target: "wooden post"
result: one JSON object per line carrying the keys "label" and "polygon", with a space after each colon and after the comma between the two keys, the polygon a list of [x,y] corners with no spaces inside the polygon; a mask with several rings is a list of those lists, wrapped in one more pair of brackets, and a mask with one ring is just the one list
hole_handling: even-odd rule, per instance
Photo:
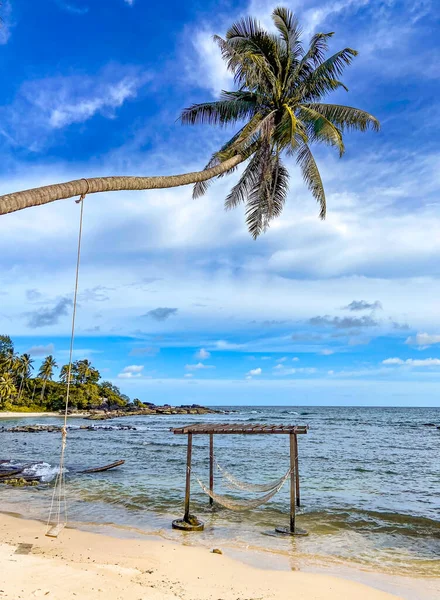
{"label": "wooden post", "polygon": [[191,468],[192,446],[192,433],[188,433],[187,452],[187,464],[186,479],[185,500],[185,504],[184,521],[189,522],[190,493],[191,475]]}
{"label": "wooden post", "polygon": [[[212,494],[214,487],[214,452],[213,435],[211,432],[210,437],[210,472],[209,481],[210,491]],[[213,504],[213,498],[211,497],[210,496],[209,501],[210,506],[214,505]]]}
{"label": "wooden post", "polygon": [[297,436],[295,433],[294,437],[295,441],[295,465],[296,487],[296,506],[300,508],[300,489],[299,468],[299,463],[298,442]]}
{"label": "wooden post", "polygon": [[290,441],[290,467],[291,471],[290,478],[290,533],[295,533],[295,520],[296,488],[295,465],[296,467],[296,452],[295,437],[294,433],[289,435]]}

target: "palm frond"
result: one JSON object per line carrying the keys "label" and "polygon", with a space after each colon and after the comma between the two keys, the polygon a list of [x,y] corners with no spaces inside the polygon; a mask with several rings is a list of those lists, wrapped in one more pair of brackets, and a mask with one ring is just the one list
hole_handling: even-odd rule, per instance
{"label": "palm frond", "polygon": [[310,43],[309,48],[302,58],[298,61],[296,65],[292,65],[286,83],[286,89],[295,89],[302,81],[306,81],[311,75],[316,67],[320,64],[325,56],[325,53],[328,47],[327,40],[333,36],[333,32],[325,34],[325,33],[314,34]]}
{"label": "palm frond", "polygon": [[302,174],[308,188],[320,206],[320,218],[325,220],[326,212],[326,198],[322,180],[316,163],[312,153],[309,147],[306,143],[302,143],[297,153],[297,162],[301,168]]}
{"label": "palm frond", "polygon": [[376,131],[380,131],[380,123],[374,116],[363,110],[342,105],[314,103],[304,105],[320,114],[330,121],[335,125],[342,130],[356,130],[365,131],[370,128]]}
{"label": "palm frond", "polygon": [[[258,22],[254,19],[243,19],[233,25],[231,29],[227,32],[226,39],[227,43],[234,53],[234,62],[240,61],[243,68],[249,63],[252,67],[257,67],[257,72],[252,68],[252,77],[251,85],[255,75],[263,75],[271,86],[275,88],[279,85],[279,80],[282,70],[281,57],[282,49],[278,37],[270,34],[261,28]],[[244,83],[247,79],[242,79],[240,83]]]}
{"label": "palm frond", "polygon": [[199,104],[195,104],[183,110],[180,116],[181,123],[185,125],[205,124],[220,125],[222,126],[242,120],[253,116],[257,110],[254,102],[249,100],[235,99],[225,100]]}
{"label": "palm frond", "polygon": [[254,18],[250,17],[244,17],[238,21],[233,24],[228,30],[226,34],[226,39],[230,41],[240,39],[246,39],[255,35],[260,32],[264,32],[258,20]]}
{"label": "palm frond", "polygon": [[257,183],[248,196],[248,200],[246,204],[246,222],[251,235],[255,239],[268,228],[271,220],[277,217],[281,214],[286,200],[289,187],[289,173],[280,160],[279,156],[271,154],[270,160],[260,171]]}
{"label": "palm frond", "polygon": [[279,148],[287,148],[294,149],[297,145],[298,139],[307,142],[308,140],[307,133],[302,122],[298,119],[290,106],[286,102],[283,106],[283,112],[274,132],[274,140]]}
{"label": "palm frond", "polygon": [[336,79],[341,76],[346,66],[349,66],[353,60],[358,54],[356,50],[349,48],[345,48],[338,52],[319,64],[313,74],[314,78],[324,77],[334,79]]}
{"label": "palm frond", "polygon": [[293,12],[286,8],[282,7],[278,7],[273,10],[272,18],[275,25],[286,45],[286,49],[291,55],[294,60],[298,58],[302,54],[303,50],[301,39],[302,30],[299,25],[298,21]]}
{"label": "palm frond", "polygon": [[298,116],[306,125],[308,136],[310,141],[323,142],[336,146],[339,150],[340,157],[342,156],[345,150],[341,131],[329,120],[321,113],[315,110],[309,105],[304,105],[302,104],[298,106]]}
{"label": "palm frond", "polygon": [[328,41],[334,34],[334,32],[329,32],[327,33],[318,33],[313,36],[310,43],[309,49],[305,57],[305,63],[309,64],[313,64],[314,66],[318,66],[324,61],[326,53],[328,49]]}
{"label": "palm frond", "polygon": [[245,88],[251,91],[258,90],[262,91],[264,90],[271,91],[276,85],[276,76],[272,67],[260,51],[257,51],[244,41],[240,40],[233,42],[223,39],[215,34],[213,38],[221,50],[222,56],[226,63],[228,70],[234,74],[234,82],[240,88]]}
{"label": "palm frond", "polygon": [[227,211],[237,207],[241,203],[246,201],[250,193],[254,188],[258,182],[259,170],[259,158],[258,154],[254,154],[254,155],[244,170],[237,184],[235,184],[226,198],[224,206]]}

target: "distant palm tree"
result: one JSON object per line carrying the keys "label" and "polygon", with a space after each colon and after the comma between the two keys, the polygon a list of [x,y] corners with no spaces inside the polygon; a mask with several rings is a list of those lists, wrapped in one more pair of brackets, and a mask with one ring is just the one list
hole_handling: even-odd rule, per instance
{"label": "distant palm tree", "polygon": [[17,392],[12,375],[8,373],[4,373],[4,374],[0,376],[0,407],[3,408],[6,401],[15,396]]}
{"label": "distant palm tree", "polygon": [[[62,383],[66,384],[68,383],[69,368],[69,366],[68,364],[61,366],[59,378]],[[72,375],[71,378],[72,380]]]}
{"label": "distant palm tree", "polygon": [[99,372],[94,368],[91,362],[87,359],[83,359],[75,362],[75,371],[77,378],[78,383],[84,384],[85,383],[95,383],[99,380],[100,376]]}
{"label": "distant palm tree", "polygon": [[53,379],[54,369],[58,366],[53,356],[49,354],[42,363],[40,367],[38,375],[43,381],[43,383],[40,400],[42,404],[43,403],[45,388],[48,381]]}
{"label": "distant palm tree", "polygon": [[0,360],[0,370],[3,372],[10,373],[8,372],[13,371],[15,363],[16,363],[16,355],[15,355],[13,350],[8,349],[5,353],[1,355]]}
{"label": "distant palm tree", "polygon": [[180,119],[186,124],[239,125],[240,129],[211,159],[204,171],[166,177],[109,177],[78,180],[0,196],[0,214],[81,194],[106,191],[167,188],[195,183],[194,196],[198,197],[206,191],[207,181],[233,171],[244,161],[249,161],[241,177],[226,199],[226,208],[231,209],[243,201],[246,205],[246,220],[252,236],[256,238],[282,210],[287,195],[289,174],[281,159],[282,154],[295,156],[307,185],[320,206],[320,217],[326,216],[326,200],[322,181],[310,145],[316,142],[336,146],[341,156],[344,152],[343,133],[348,130],[380,129],[376,118],[360,109],[321,102],[328,94],[340,88],[347,89],[339,79],[345,67],[349,65],[358,52],[348,47],[326,58],[329,40],[334,32],[314,34],[307,50],[303,49],[299,24],[291,11],[285,8],[276,8],[271,15],[278,35],[266,32],[254,18],[247,18],[235,23],[228,31],[225,38],[214,36],[229,70],[234,75],[237,91],[222,92],[221,100],[191,106],[183,111]]}
{"label": "distant palm tree", "polygon": [[31,372],[33,369],[32,365],[34,361],[29,354],[25,353],[17,358],[16,363],[16,369],[17,373],[20,378],[20,382],[18,396],[18,402],[20,402],[24,385],[27,379],[29,379]]}

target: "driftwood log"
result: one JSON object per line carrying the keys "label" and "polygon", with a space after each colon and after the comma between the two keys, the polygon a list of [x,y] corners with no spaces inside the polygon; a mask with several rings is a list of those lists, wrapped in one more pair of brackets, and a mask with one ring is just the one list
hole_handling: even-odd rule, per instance
{"label": "driftwood log", "polygon": [[[34,484],[41,482],[42,476],[33,474],[27,474],[23,472],[28,468],[39,463],[32,463],[32,465],[28,464],[13,468],[8,468],[0,467],[0,483],[3,483],[7,485],[20,486],[28,484]],[[124,464],[126,460],[119,460],[104,466],[77,471],[78,474],[90,474],[108,471]],[[2,460],[0,464],[5,464],[10,461]]]}

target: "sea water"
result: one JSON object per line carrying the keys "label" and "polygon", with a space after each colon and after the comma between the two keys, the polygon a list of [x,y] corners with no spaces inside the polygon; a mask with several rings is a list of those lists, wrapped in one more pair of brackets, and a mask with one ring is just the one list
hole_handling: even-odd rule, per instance
{"label": "sea water", "polygon": [[[251,548],[289,557],[293,568],[306,563],[344,563],[387,572],[425,576],[440,576],[440,428],[440,408],[280,407],[231,407],[231,414],[211,415],[132,416],[111,421],[112,425],[131,425],[137,430],[81,430],[77,426],[91,422],[71,418],[66,452],[68,513],[70,525],[95,529],[110,525],[118,535],[158,535],[172,539],[182,539],[182,534],[171,529],[172,519],[182,517],[186,466],[186,436],[173,434],[169,428],[200,422],[275,423],[309,425],[308,435],[298,436],[302,505],[297,517],[297,525],[310,533],[307,537],[284,538],[272,535],[275,526],[287,526],[289,521],[289,483],[267,505],[245,512],[235,512],[217,507],[212,510],[207,497],[197,483],[196,476],[207,484],[209,475],[209,439],[207,435],[193,436],[193,472],[190,510],[205,522],[204,533],[183,534],[186,543],[227,546],[238,550]],[[37,487],[21,488],[0,487],[0,509],[43,520],[47,518],[52,492],[51,482],[59,459],[60,435],[55,433],[6,433],[0,433],[0,459],[26,463],[47,482]],[[286,435],[216,435],[214,439],[216,460],[237,478],[250,483],[265,483],[281,477],[289,467],[289,441]],[[127,461],[114,471],[80,476],[79,470],[107,464],[120,459]],[[7,427],[25,423],[53,424],[61,421],[54,418],[1,420],[0,426]],[[217,470],[215,483],[216,491],[238,498],[255,496],[227,488]]]}

